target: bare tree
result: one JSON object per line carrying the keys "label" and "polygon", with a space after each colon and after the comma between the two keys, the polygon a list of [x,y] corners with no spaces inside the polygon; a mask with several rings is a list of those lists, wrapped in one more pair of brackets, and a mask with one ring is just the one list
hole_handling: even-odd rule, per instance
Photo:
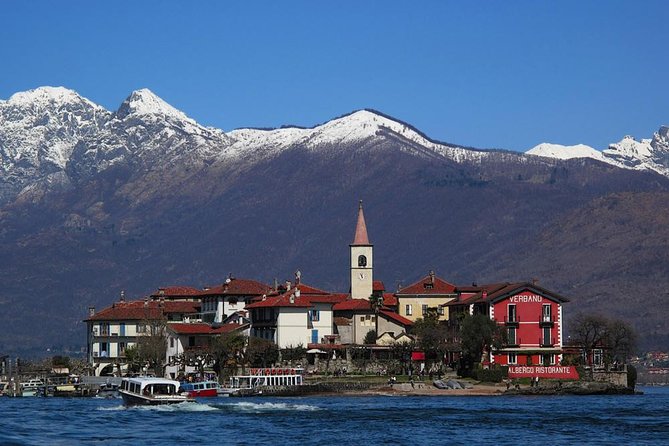
{"label": "bare tree", "polygon": [[166,327],[167,321],[162,313],[159,317],[150,319],[145,319],[142,324],[144,332],[142,336],[138,336],[138,340],[137,344],[140,361],[147,365],[147,369],[152,370],[158,376],[164,376],[166,362],[167,342]]}

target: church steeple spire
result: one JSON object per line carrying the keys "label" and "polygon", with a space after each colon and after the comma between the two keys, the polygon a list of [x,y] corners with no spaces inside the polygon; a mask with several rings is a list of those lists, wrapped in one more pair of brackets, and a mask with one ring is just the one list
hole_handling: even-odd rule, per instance
{"label": "church steeple spire", "polygon": [[357,223],[355,233],[354,240],[352,244],[354,246],[366,245],[370,245],[364,216],[362,204],[362,199],[359,202],[359,207]]}
{"label": "church steeple spire", "polygon": [[369,241],[361,200],[359,203],[358,216],[355,233],[354,240],[350,247],[350,256],[351,297],[354,299],[369,299],[373,291],[373,246]]}

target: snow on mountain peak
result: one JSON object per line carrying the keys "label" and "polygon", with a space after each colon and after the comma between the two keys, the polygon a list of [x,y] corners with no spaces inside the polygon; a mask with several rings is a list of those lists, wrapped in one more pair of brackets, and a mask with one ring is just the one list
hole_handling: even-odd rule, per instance
{"label": "snow on mountain peak", "polygon": [[129,115],[157,115],[170,116],[178,119],[192,121],[185,114],[170,105],[148,89],[144,88],[132,92],[130,96],[123,102],[116,115],[123,118]]}
{"label": "snow on mountain peak", "polygon": [[601,161],[605,161],[605,158],[602,153],[591,147],[583,144],[579,144],[568,146],[558,144],[546,143],[541,143],[526,152],[527,154],[539,156],[548,157],[566,160],[566,159],[579,158],[593,158]]}
{"label": "snow on mountain peak", "polygon": [[0,103],[4,103],[15,106],[29,106],[33,107],[37,104],[44,105],[51,103],[73,103],[84,102],[93,107],[102,108],[98,105],[81,96],[75,91],[62,87],[43,86],[35,89],[22,92],[18,92],[14,94],[6,101],[0,101]]}

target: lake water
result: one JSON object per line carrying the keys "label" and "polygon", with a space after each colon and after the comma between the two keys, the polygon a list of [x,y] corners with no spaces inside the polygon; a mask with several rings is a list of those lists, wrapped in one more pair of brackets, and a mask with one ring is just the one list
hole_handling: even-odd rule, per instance
{"label": "lake water", "polygon": [[349,396],[284,398],[213,398],[171,406],[125,408],[119,399],[108,400],[93,398],[0,398],[0,445],[126,444],[130,445],[211,444],[261,445],[272,444],[351,446],[361,444],[415,445],[464,444],[613,444],[656,445],[669,444],[669,388],[641,388],[646,394],[639,396],[560,396],[526,397],[522,396],[446,397]]}

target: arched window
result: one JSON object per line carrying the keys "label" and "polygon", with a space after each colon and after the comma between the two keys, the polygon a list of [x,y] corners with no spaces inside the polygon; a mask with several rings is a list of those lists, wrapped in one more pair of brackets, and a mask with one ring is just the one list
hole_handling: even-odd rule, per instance
{"label": "arched window", "polygon": [[367,260],[365,256],[364,255],[360,255],[358,258],[358,266],[361,267],[366,267],[367,265]]}

